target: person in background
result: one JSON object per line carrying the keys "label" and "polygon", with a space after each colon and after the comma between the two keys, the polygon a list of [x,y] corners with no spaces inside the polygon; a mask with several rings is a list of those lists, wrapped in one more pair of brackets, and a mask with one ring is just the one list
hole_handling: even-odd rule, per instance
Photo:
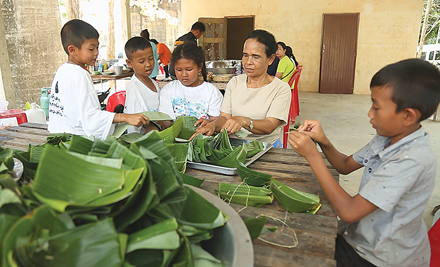
{"label": "person in background", "polygon": [[170,76],[169,71],[169,65],[171,57],[171,52],[169,48],[163,43],[159,43],[156,39],[151,39],[152,42],[156,44],[158,57],[159,60],[163,65],[164,66],[165,78],[166,79]]}
{"label": "person in background", "polygon": [[[157,62],[158,58],[157,48],[155,44],[152,41],[151,43],[149,31],[146,29],[145,29],[141,31],[140,36],[148,40],[150,43],[153,51],[154,61]],[[154,80],[156,80],[158,73],[158,64],[156,64],[155,63],[154,68],[150,76],[148,76]]]}
{"label": "person in background", "polygon": [[286,46],[286,56],[288,56],[292,62],[293,62],[295,67],[298,67],[298,63],[293,53],[293,51],[291,47],[290,46]]}
{"label": "person in background", "polygon": [[175,48],[172,54],[172,62],[174,66],[176,75],[178,80],[172,81],[163,87],[160,92],[159,111],[168,114],[171,118],[175,119],[179,116],[192,116],[199,119],[199,124],[204,124],[217,118],[220,114],[220,108],[223,98],[218,88],[211,84],[203,81],[200,76],[202,70],[204,57],[199,48],[193,42],[189,42]]}
{"label": "person in background", "polygon": [[[200,22],[195,22],[192,26],[190,32],[186,33],[185,35],[181,36],[176,40],[174,45],[176,47],[185,43],[190,42],[197,46],[197,40],[202,36],[206,29],[204,24]],[[170,73],[171,79],[176,80],[177,79],[175,74],[173,64],[172,66],[172,62],[169,66]],[[203,78],[206,78],[205,74]]]}
{"label": "person in background", "polygon": [[[157,82],[149,77],[151,74],[155,64],[152,47],[149,41],[141,37],[133,37],[127,41],[125,45],[126,61],[127,65],[134,70],[134,74],[126,88],[125,113],[130,114],[148,111],[158,111],[159,105],[159,88]],[[136,132],[143,134],[151,130],[161,130],[163,125],[158,122],[149,121],[150,123],[139,127],[131,126],[128,130],[129,133]]]}
{"label": "person in background", "polygon": [[56,73],[52,83],[49,107],[49,122],[48,131],[51,133],[69,133],[77,135],[93,136],[104,141],[114,130],[113,123],[125,122],[134,126],[140,126],[149,123],[148,118],[142,114],[117,114],[102,110],[89,73],[86,69],[86,66],[92,66],[95,64],[98,54],[99,41],[98,43],[99,34],[95,28],[89,24],[81,20],[74,19],[67,22],[61,29],[61,39],[64,50],[68,56],[68,61],[59,67]]}
{"label": "person in background", "polygon": [[[431,147],[428,135],[420,123],[435,112],[440,102],[440,73],[437,67],[421,59],[407,59],[384,67],[373,76],[370,85],[372,105],[368,113],[372,126],[377,133],[369,143],[351,156],[340,153],[327,138],[319,122],[307,120],[298,128],[299,132],[292,131],[289,136],[289,142],[294,151],[303,156],[307,160],[324,192],[337,215],[341,219],[336,244],[335,258],[338,266],[345,267],[359,266],[398,267],[422,266],[426,267],[430,266],[430,246],[423,214],[433,190],[436,177],[436,156]],[[365,166],[358,195],[351,196],[340,186],[330,173],[315,143],[317,142],[328,161],[340,174],[348,174]]]}
{"label": "person in background", "polygon": [[197,47],[197,39],[198,39],[202,36],[206,29],[204,24],[201,22],[195,22],[192,26],[190,32],[189,32],[184,35],[179,37],[175,42],[175,46],[181,45],[187,42],[191,42],[195,44]]}
{"label": "person in background", "polygon": [[277,42],[277,49],[276,54],[280,61],[277,68],[277,72],[275,76],[283,81],[287,82],[288,83],[294,72],[296,68],[293,63],[287,55],[286,57],[286,47],[285,43],[281,42]]}
{"label": "person in background", "polygon": [[272,63],[268,66],[267,73],[272,76],[275,76],[276,74],[277,69],[279,62],[280,61],[278,57],[275,57]]}
{"label": "person in background", "polygon": [[[244,44],[243,51],[242,62],[245,74],[235,76],[228,82],[221,110],[220,116],[215,120],[204,126],[199,127],[193,137],[199,134],[213,135],[214,133],[225,129],[231,137],[250,140],[257,140],[270,143],[277,147],[281,146],[280,138],[282,130],[288,119],[288,115],[291,98],[291,92],[288,84],[274,77],[267,74],[267,69],[274,59],[277,46],[274,36],[270,33],[264,30],[255,30],[249,34]],[[240,135],[236,135],[241,130],[246,136]]]}

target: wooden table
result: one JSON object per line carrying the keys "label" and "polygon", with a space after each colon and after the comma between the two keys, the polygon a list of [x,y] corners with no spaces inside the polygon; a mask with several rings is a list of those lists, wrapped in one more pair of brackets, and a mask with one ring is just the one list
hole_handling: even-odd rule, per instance
{"label": "wooden table", "polygon": [[[289,149],[273,148],[250,166],[250,168],[273,175],[274,178],[291,187],[302,191],[319,195],[322,206],[315,215],[286,212],[279,202],[275,199],[273,203],[260,208],[248,207],[239,213],[242,218],[255,217],[262,214],[277,218],[284,221],[287,213],[286,224],[295,231],[298,241],[297,248],[284,248],[266,243],[259,240],[253,240],[255,266],[297,266],[314,267],[321,266],[325,267],[336,266],[334,259],[335,241],[337,230],[337,217],[317,181],[309,165],[305,159]],[[45,142],[48,134],[46,125],[30,123],[26,123],[0,131],[0,146],[26,150],[29,144],[37,145]],[[218,183],[222,182],[231,183],[240,183],[241,179],[237,175],[231,176],[196,170],[188,168],[186,173],[193,176],[206,179],[201,188],[214,194],[214,189],[218,188]],[[330,171],[337,181],[339,176],[335,169],[330,167]],[[237,212],[245,206],[230,204]],[[286,238],[280,238],[279,243],[288,241]],[[330,166],[327,161],[325,165]]]}

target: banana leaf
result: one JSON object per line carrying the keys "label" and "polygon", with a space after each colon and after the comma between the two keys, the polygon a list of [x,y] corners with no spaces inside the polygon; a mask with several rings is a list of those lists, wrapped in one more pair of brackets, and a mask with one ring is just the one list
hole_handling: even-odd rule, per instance
{"label": "banana leaf", "polygon": [[238,146],[238,147],[234,149],[235,150],[222,159],[216,162],[215,165],[217,165],[227,167],[234,168],[238,167],[238,163],[241,162],[241,163],[245,163],[246,159],[246,151],[244,147],[242,146]]}
{"label": "banana leaf", "polygon": [[171,260],[170,266],[177,267],[194,267],[194,259],[191,248],[191,244],[186,236],[182,235],[180,248],[177,252],[175,257]]}
{"label": "banana leaf", "polygon": [[[167,114],[160,112],[146,111],[141,113],[148,117],[150,121],[164,121],[173,120]],[[124,122],[120,123],[119,123],[112,135],[113,136],[116,138],[119,138],[131,125]]]}
{"label": "banana leaf", "polygon": [[[17,266],[18,259],[17,258],[16,248],[17,242],[21,239],[27,240],[30,236],[36,236],[37,230],[47,232],[51,235],[56,235],[71,229],[73,224],[65,214],[57,215],[52,209],[47,206],[40,206],[30,214],[19,219],[11,226],[1,240],[1,266],[8,267]],[[59,218],[63,216],[63,220]]]}
{"label": "banana leaf", "polygon": [[178,226],[177,222],[174,218],[172,219],[166,220],[132,234],[128,238],[127,250],[125,251],[128,253],[140,249],[166,249],[170,250],[179,248],[180,244],[180,237],[176,230],[177,230]]}
{"label": "banana leaf", "polygon": [[175,143],[171,144],[167,144],[167,147],[169,150],[174,159],[174,163],[179,172],[184,173],[185,173],[186,169],[186,165],[188,156],[188,144],[178,143]]}
{"label": "banana leaf", "polygon": [[310,210],[314,210],[320,207],[320,200],[318,196],[313,194],[302,192],[289,187],[278,181],[272,178],[272,180],[270,188],[274,195],[285,209],[288,211],[301,213],[302,212],[306,212]]}
{"label": "banana leaf", "polygon": [[252,141],[248,143],[244,146],[246,146],[247,153],[246,156],[248,158],[252,157],[261,151],[265,150],[264,149],[264,147],[263,143],[257,140],[252,140]]}
{"label": "banana leaf", "polygon": [[2,189],[1,190],[1,185],[0,188],[0,209],[3,205],[15,203],[20,204],[22,203],[21,200],[18,195],[9,189],[8,188]]}
{"label": "banana leaf", "polygon": [[228,202],[247,206],[256,207],[260,207],[264,205],[272,203],[273,199],[273,196],[248,195],[232,194],[232,192],[223,192],[218,190],[214,190],[217,195],[222,199]]}
{"label": "banana leaf", "polygon": [[191,185],[196,187],[200,187],[200,186],[205,180],[205,178],[201,179],[195,177],[182,173],[180,175],[184,184]]}
{"label": "banana leaf", "polygon": [[182,139],[188,140],[196,131],[197,127],[193,125],[196,123],[197,119],[196,117],[188,116],[179,116],[177,119],[179,120],[180,118],[183,122],[182,129],[179,134],[178,137]]}
{"label": "banana leaf", "polygon": [[173,143],[176,137],[178,137],[179,134],[182,129],[183,125],[183,120],[178,118],[174,123],[167,128],[157,133],[160,136],[162,140],[163,139],[165,143]]}
{"label": "banana leaf", "polygon": [[267,174],[263,173],[247,168],[243,163],[239,162],[238,164],[237,171],[238,174],[244,183],[245,183],[252,186],[261,186],[270,185],[270,182],[272,178],[272,175]]}
{"label": "banana leaf", "polygon": [[75,152],[83,154],[88,154],[91,150],[94,142],[91,140],[82,136],[74,135],[71,136],[69,148],[66,150],[73,152]]}
{"label": "banana leaf", "polygon": [[91,223],[51,236],[42,236],[38,239],[31,236],[26,240],[20,240],[18,246],[15,250],[19,256],[18,259],[24,266],[27,261],[29,263],[40,264],[44,266],[108,266],[120,266],[122,263],[120,252],[119,236],[115,229],[111,219],[106,219],[95,223]]}
{"label": "banana leaf", "polygon": [[192,226],[186,225],[181,225],[180,228],[181,232],[187,237],[191,244],[196,244],[202,241],[211,239],[212,238],[214,234],[213,230],[211,230],[199,229]]}
{"label": "banana leaf", "polygon": [[206,200],[190,188],[186,186],[184,188],[187,195],[186,200],[174,203],[159,204],[149,212],[150,215],[160,220],[172,218],[176,218],[179,224],[191,226],[202,229],[213,229],[224,225],[229,218],[219,210],[211,203]]}
{"label": "banana leaf", "polygon": [[272,196],[272,191],[269,189],[263,187],[259,187],[251,186],[244,184],[240,184],[223,183],[219,183],[219,190],[223,192],[226,192],[232,194],[240,194],[245,195],[249,194],[251,195],[268,196]]}
{"label": "banana leaf", "polygon": [[[44,150],[43,155],[36,173],[33,191],[36,198],[57,210],[63,212],[68,205],[84,205],[105,196],[113,193],[122,189],[127,175],[126,171],[88,162],[70,154],[67,152],[47,144]],[[137,173],[131,173],[132,176]]]}
{"label": "banana leaf", "polygon": [[195,245],[191,245],[191,248],[194,259],[194,266],[197,267],[221,267],[223,266],[222,262],[211,255],[211,254],[204,250],[199,246]]}
{"label": "banana leaf", "polygon": [[244,220],[244,222],[248,230],[252,240],[253,240],[259,237],[262,232],[265,225],[267,221],[267,217],[265,216],[263,216],[259,218],[248,217],[248,218]]}

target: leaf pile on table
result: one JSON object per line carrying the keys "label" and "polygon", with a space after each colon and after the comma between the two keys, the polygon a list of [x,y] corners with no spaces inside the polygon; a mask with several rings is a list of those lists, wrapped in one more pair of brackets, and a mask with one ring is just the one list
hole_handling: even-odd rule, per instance
{"label": "leaf pile on table", "polygon": [[319,197],[316,195],[296,190],[286,185],[275,179],[273,179],[271,175],[247,168],[242,162],[238,164],[237,172],[243,182],[242,184],[219,183],[219,189],[215,191],[219,197],[228,202],[247,206],[258,207],[272,203],[274,197],[278,200],[284,209],[291,212],[315,214],[321,206]]}
{"label": "leaf pile on table", "polygon": [[[180,173],[175,166],[175,160],[162,137],[155,130],[136,139],[132,136],[118,139],[111,137],[104,141],[94,140],[79,136],[61,135],[51,136],[43,146],[30,146],[26,152],[0,148],[0,266],[187,266],[222,266],[221,262],[203,249],[203,244],[213,237],[214,229],[226,224],[228,217],[182,182],[183,178],[200,185],[200,180]],[[24,177],[18,184],[12,179],[13,157],[20,159],[24,166]]]}

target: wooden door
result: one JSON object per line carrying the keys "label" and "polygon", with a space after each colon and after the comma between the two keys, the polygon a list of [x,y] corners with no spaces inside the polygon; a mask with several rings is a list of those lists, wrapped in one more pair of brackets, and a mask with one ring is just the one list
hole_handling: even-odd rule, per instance
{"label": "wooden door", "polygon": [[319,92],[322,93],[345,94],[352,94],[354,85],[355,68],[357,48],[357,42],[359,19],[359,12],[352,14],[323,14],[323,20],[322,41]]}
{"label": "wooden door", "polygon": [[198,22],[202,22],[205,26],[206,30],[203,35],[199,38],[198,43],[202,47],[205,54],[205,60],[210,61],[220,59],[226,59],[227,33],[227,23],[225,18],[199,18]]}

